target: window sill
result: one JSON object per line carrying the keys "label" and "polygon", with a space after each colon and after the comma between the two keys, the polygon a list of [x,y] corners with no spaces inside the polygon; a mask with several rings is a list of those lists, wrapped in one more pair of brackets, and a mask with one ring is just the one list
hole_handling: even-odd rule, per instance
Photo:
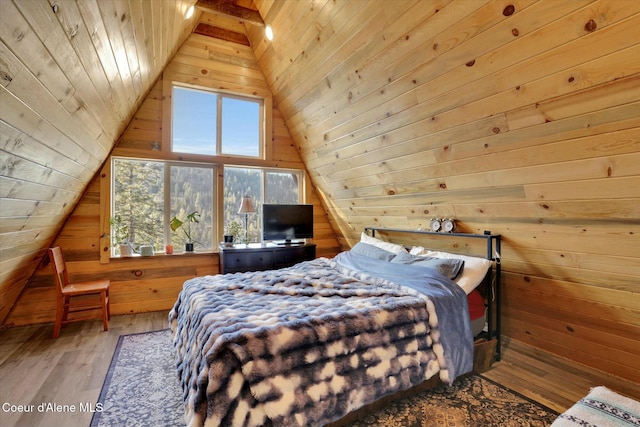
{"label": "window sill", "polygon": [[143,256],[139,254],[126,255],[124,256],[118,255],[109,257],[113,260],[123,259],[121,260],[130,259],[135,259],[152,258],[163,257],[186,256],[194,256],[201,255],[210,256],[218,253],[218,250],[201,250],[203,251],[185,252],[187,251],[175,252],[172,254],[167,254],[164,252],[156,252],[152,255],[147,255]]}

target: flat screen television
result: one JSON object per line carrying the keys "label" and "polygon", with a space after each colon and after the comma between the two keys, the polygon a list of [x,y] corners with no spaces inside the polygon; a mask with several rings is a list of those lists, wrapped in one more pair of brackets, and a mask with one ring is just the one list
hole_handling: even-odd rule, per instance
{"label": "flat screen television", "polygon": [[284,241],[285,244],[290,244],[292,240],[297,239],[313,238],[313,205],[299,204],[301,205],[277,204],[265,204],[262,206],[263,214],[263,241]]}

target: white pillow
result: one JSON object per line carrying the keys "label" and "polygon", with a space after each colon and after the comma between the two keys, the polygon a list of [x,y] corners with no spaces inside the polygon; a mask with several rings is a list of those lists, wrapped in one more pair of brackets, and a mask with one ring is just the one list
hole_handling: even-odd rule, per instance
{"label": "white pillow", "polygon": [[383,241],[376,238],[370,236],[363,232],[361,235],[361,242],[364,243],[375,246],[379,248],[395,254],[402,252],[406,252],[406,249],[401,245]]}
{"label": "white pillow", "polygon": [[459,259],[464,260],[464,267],[461,275],[454,281],[468,294],[480,284],[486,275],[487,271],[491,268],[493,261],[483,258],[449,253],[445,252],[433,251],[420,247],[413,247],[410,253],[414,255],[433,257],[444,259]]}
{"label": "white pillow", "polygon": [[425,252],[428,250],[421,246],[414,246],[410,249],[409,253],[412,255],[422,256],[424,252]]}

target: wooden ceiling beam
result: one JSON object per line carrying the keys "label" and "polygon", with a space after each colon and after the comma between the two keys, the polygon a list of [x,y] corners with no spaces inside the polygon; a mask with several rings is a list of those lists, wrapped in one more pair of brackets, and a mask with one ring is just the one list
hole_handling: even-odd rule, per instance
{"label": "wooden ceiling beam", "polygon": [[204,11],[225,16],[234,18],[250,24],[264,27],[265,25],[263,20],[257,10],[255,10],[240,6],[229,0],[197,0],[196,7]]}
{"label": "wooden ceiling beam", "polygon": [[250,46],[250,43],[246,35],[232,31],[202,23],[199,23],[195,29],[194,33],[224,40],[241,44],[246,46]]}

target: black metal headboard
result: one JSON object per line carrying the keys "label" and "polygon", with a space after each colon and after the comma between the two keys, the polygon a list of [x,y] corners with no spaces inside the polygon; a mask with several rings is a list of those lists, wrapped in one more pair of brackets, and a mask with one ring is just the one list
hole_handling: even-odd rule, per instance
{"label": "black metal headboard", "polygon": [[495,274],[495,327],[494,326],[494,311],[493,300],[490,294],[487,300],[487,339],[496,339],[496,360],[500,360],[501,356],[501,255],[501,235],[497,234],[493,234],[489,231],[484,231],[484,234],[436,232],[423,230],[416,230],[374,227],[366,227],[365,232],[370,233],[374,238],[376,231],[395,233],[405,233],[427,235],[435,237],[454,237],[459,238],[482,239],[486,240],[486,254],[485,258],[494,261],[494,265],[495,273],[491,269],[487,272],[489,284],[493,283],[493,274]]}

